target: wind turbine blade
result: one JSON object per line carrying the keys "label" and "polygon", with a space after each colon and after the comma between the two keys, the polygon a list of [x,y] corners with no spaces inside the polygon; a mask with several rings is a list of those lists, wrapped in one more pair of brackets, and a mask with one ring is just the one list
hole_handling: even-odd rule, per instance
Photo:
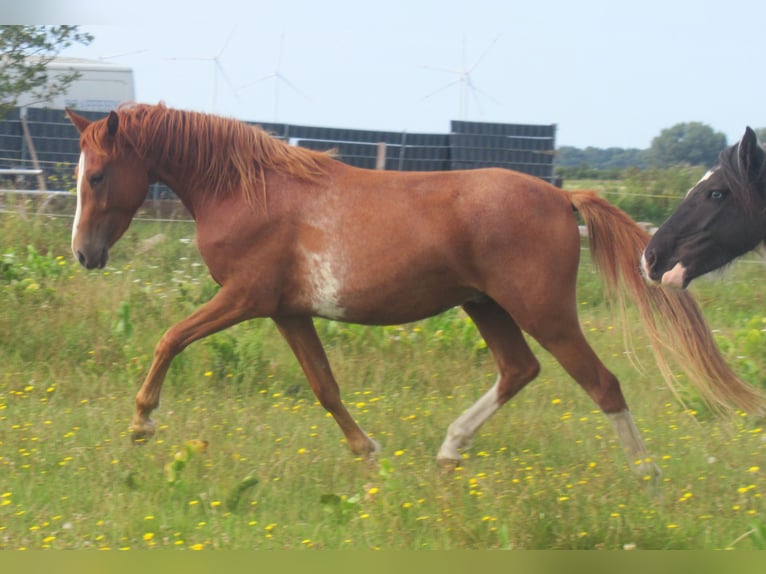
{"label": "wind turbine blade", "polygon": [[502,105],[501,102],[486,92],[477,87],[471,82],[470,87],[472,93],[477,93],[488,99],[494,103],[498,105]]}
{"label": "wind turbine blade", "polygon": [[441,72],[455,74],[462,74],[463,70],[452,68],[446,68],[438,67],[427,65],[420,65],[419,67],[423,69],[427,69],[429,70]]}
{"label": "wind turbine blade", "polygon": [[468,70],[469,73],[475,69],[480,63],[487,54],[494,46],[502,35],[497,35],[493,40],[480,56],[477,59],[474,63]]}
{"label": "wind turbine blade", "polygon": [[421,101],[428,99],[444,91],[445,91],[453,86],[462,82],[462,78],[453,81],[430,93],[423,97]]}
{"label": "wind turbine blade", "polygon": [[294,84],[284,76],[280,74],[276,74],[278,80],[282,81],[289,87],[308,101],[311,99],[304,93]]}
{"label": "wind turbine blade", "polygon": [[119,58],[123,57],[128,56],[136,55],[148,52],[148,49],[141,49],[137,50],[103,56],[99,56],[98,60],[107,60]]}
{"label": "wind turbine blade", "polygon": [[170,57],[165,59],[175,61],[209,61],[213,59],[214,58],[206,57]]}
{"label": "wind turbine blade", "polygon": [[231,91],[233,92],[236,98],[238,98],[237,91],[232,82],[230,78],[223,67],[218,60],[215,60],[215,65],[218,71],[221,75]]}
{"label": "wind turbine blade", "polygon": [[277,74],[281,68],[282,61],[284,49],[284,44],[285,34],[283,31],[280,38],[280,43],[277,62],[277,68],[276,66]]}
{"label": "wind turbine blade", "polygon": [[222,47],[218,53],[214,58],[216,60],[221,57],[221,56],[228,46],[236,32],[236,24],[232,29]]}
{"label": "wind turbine blade", "polygon": [[243,90],[265,81],[275,78],[278,78],[278,75],[275,73],[271,73],[267,75],[257,79],[252,82],[239,86],[238,90]]}

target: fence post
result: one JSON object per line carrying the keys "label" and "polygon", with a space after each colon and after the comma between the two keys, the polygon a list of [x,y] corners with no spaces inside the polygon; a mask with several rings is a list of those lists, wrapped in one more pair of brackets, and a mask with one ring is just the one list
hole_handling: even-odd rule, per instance
{"label": "fence post", "polygon": [[386,152],[387,146],[385,142],[379,142],[377,147],[376,166],[376,170],[385,170],[386,166]]}
{"label": "fence post", "polygon": [[45,177],[39,163],[35,146],[27,123],[26,114],[20,114],[20,122],[22,127],[23,135],[29,151],[33,166],[39,172],[36,174],[39,191],[47,191]]}

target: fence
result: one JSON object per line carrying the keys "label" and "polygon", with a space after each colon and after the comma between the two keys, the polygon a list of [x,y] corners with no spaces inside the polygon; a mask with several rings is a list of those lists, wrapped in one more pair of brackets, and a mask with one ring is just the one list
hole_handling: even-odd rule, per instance
{"label": "fence", "polygon": [[[387,170],[410,171],[428,171],[501,167],[527,173],[555,183],[553,171],[556,126],[452,121],[450,134],[428,134],[315,127],[276,123],[248,122],[260,126],[271,134],[292,144],[319,150],[335,149],[340,160],[353,166],[372,169],[380,166]],[[79,155],[78,133],[61,110],[28,108],[23,115],[17,107],[0,122],[0,169],[43,169],[52,188],[65,189]],[[171,195],[168,190],[156,185],[151,194],[156,198]],[[92,120],[104,116],[99,112],[77,112]],[[16,185],[24,181],[24,175],[18,175]],[[24,136],[24,123],[32,144]],[[385,156],[378,156],[384,143]]]}

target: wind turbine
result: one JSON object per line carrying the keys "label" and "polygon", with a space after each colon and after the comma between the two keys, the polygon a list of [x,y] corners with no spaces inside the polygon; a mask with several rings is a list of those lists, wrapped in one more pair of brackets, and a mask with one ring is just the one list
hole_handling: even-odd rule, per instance
{"label": "wind turbine", "polygon": [[281,73],[281,69],[284,49],[284,40],[285,36],[283,32],[280,41],[280,46],[276,66],[271,73],[258,79],[251,83],[240,86],[239,90],[243,90],[265,81],[272,80],[274,84],[273,119],[275,123],[278,121],[279,92],[280,83],[284,83],[288,87],[308,101],[311,99],[303,93],[299,88]]}
{"label": "wind turbine", "polygon": [[501,103],[493,97],[477,87],[474,83],[471,75],[476,69],[489,51],[494,47],[500,36],[497,36],[474,62],[469,66],[466,65],[466,40],[464,35],[462,45],[462,66],[459,68],[442,68],[431,66],[420,66],[423,68],[457,75],[456,79],[425,96],[423,100],[429,99],[434,96],[454,86],[459,84],[459,120],[465,120],[467,116],[469,97],[470,95],[474,99],[480,115],[482,115],[481,104],[477,95],[478,94],[497,104]]}
{"label": "wind turbine", "polygon": [[211,93],[211,110],[214,114],[217,110],[218,87],[219,75],[222,77],[236,96],[236,91],[220,60],[223,54],[230,43],[236,31],[236,26],[232,30],[224,43],[218,53],[211,57],[179,57],[169,58],[170,60],[181,61],[206,61],[211,63],[212,82]]}

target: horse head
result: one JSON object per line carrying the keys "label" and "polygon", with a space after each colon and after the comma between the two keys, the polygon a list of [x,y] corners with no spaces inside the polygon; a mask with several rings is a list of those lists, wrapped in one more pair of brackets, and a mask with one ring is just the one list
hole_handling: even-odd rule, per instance
{"label": "horse head", "polygon": [[766,237],[766,152],[759,146],[755,132],[748,127],[738,143],[723,150],[718,161],[687,194],[676,210],[656,232],[643,252],[642,265],[644,275],[651,281],[678,288],[685,288],[695,278],[719,268],[758,246]]}
{"label": "horse head", "polygon": [[148,191],[149,175],[141,160],[132,147],[121,140],[119,115],[112,111],[108,117],[93,122],[67,109],[67,115],[79,132],[81,152],[76,172],[77,190],[77,204],[72,233],[72,252],[80,263],[88,269],[105,267],[108,257],[108,251],[127,229],[135,213],[144,200]]}

